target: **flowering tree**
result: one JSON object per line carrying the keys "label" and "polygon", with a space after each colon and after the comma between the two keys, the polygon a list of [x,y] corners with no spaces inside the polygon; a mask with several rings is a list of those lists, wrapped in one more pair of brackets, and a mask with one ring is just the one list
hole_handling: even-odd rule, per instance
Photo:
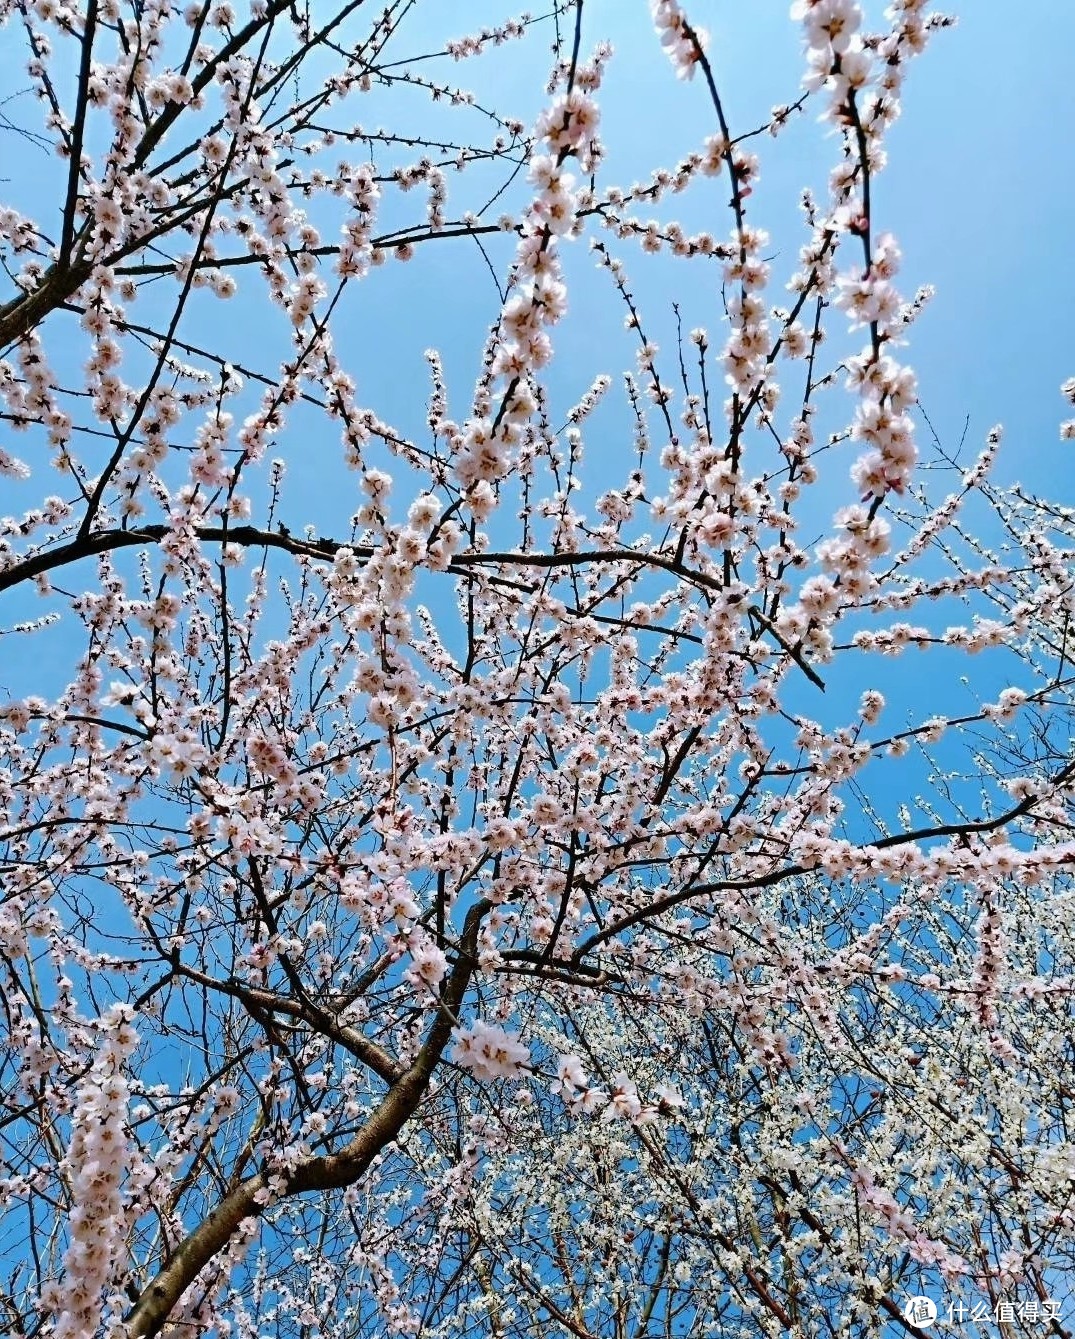
{"label": "flowering tree", "polygon": [[[916,377],[899,352],[927,297],[899,293],[900,252],[875,201],[907,66],[949,22],[910,0],[865,15],[856,0],[798,0],[806,83],[762,125],[737,126],[720,90],[723,53],[673,0],[652,3],[653,65],[692,80],[696,148],[630,188],[607,178],[600,92],[611,55],[584,0],[557,0],[539,17],[492,13],[471,35],[432,39],[437,6],[204,2],[0,0],[5,52],[23,42],[40,121],[12,100],[4,134],[40,166],[0,215],[2,476],[0,586],[10,679],[0,706],[0,969],[3,985],[3,1326],[16,1335],[716,1335],[924,1333],[908,1298],[943,1287],[1027,1332],[1065,1334],[1061,1305],[1075,1261],[1072,978],[1071,511],[989,482],[999,431],[965,471],[933,444],[947,497],[927,496],[916,470]],[[491,295],[466,413],[449,411],[449,351],[428,350],[427,415],[390,424],[351,354],[413,269],[450,242],[482,265]],[[818,120],[834,156],[827,195],[803,194],[799,259],[777,271],[756,211],[760,133],[776,141]],[[553,357],[584,237],[638,352],[617,405],[606,347],[574,391]],[[712,320],[658,349],[632,275],[676,257]],[[480,71],[518,49],[543,106],[531,124],[501,115],[456,83],[458,61]],[[720,232],[693,232],[671,217],[670,195],[727,210]],[[940,707],[891,668],[929,651]],[[943,696],[973,664],[974,702],[958,711]],[[293,504],[284,475],[318,482]]]}

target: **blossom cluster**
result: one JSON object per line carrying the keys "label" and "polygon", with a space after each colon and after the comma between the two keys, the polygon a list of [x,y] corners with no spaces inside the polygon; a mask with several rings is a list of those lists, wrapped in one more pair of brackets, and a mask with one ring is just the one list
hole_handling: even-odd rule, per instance
{"label": "blossom cluster", "polygon": [[657,1084],[654,1091],[656,1102],[644,1103],[639,1094],[635,1081],[623,1072],[615,1073],[606,1091],[591,1083],[579,1055],[569,1054],[558,1057],[555,1081],[551,1085],[551,1091],[562,1097],[569,1110],[576,1115],[597,1114],[602,1123],[623,1119],[636,1127],[653,1123],[660,1114],[674,1114],[684,1106],[683,1098],[676,1086],[666,1082]]}
{"label": "blossom cluster", "polygon": [[518,1079],[524,1076],[530,1065],[530,1049],[515,1036],[498,1025],[477,1020],[471,1026],[453,1028],[454,1045],[449,1057],[452,1061],[473,1073],[477,1078],[486,1080],[505,1079]]}
{"label": "blossom cluster", "polygon": [[701,54],[707,49],[708,35],[705,30],[691,25],[677,0],[650,0],[651,14],[662,44],[679,77],[688,79],[692,78]]}
{"label": "blossom cluster", "polygon": [[73,1118],[73,1134],[65,1159],[70,1185],[71,1207],[66,1220],[70,1240],[63,1258],[64,1278],[47,1286],[42,1299],[43,1309],[54,1317],[51,1332],[57,1339],[79,1339],[97,1333],[107,1306],[107,1290],[116,1283],[116,1272],[124,1267],[122,1247],[126,1233],[124,1179],[131,1167],[126,1126],[129,1089],[122,1067],[136,1048],[138,1037],[131,1025],[131,1009],[115,1004],[100,1018],[101,1044],[90,1071],[79,1086]]}
{"label": "blossom cluster", "polygon": [[553,100],[537,120],[536,133],[546,151],[531,158],[528,172],[535,194],[523,217],[512,273],[512,293],[504,305],[490,363],[490,375],[504,384],[500,407],[492,418],[489,388],[482,389],[475,406],[482,411],[452,435],[453,474],[466,491],[468,507],[481,518],[493,501],[490,487],[507,473],[524,424],[537,406],[529,379],[548,364],[553,354],[548,330],[562,319],[567,310],[567,295],[557,250],[557,240],[576,230],[579,192],[572,174],[564,170],[567,160],[574,157],[585,170],[596,162],[599,112],[591,91],[599,84],[599,64],[594,62],[587,77]]}

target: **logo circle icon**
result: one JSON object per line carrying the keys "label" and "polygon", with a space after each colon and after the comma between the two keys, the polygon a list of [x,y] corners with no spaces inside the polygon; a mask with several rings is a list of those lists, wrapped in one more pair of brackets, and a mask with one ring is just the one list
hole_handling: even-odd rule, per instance
{"label": "logo circle icon", "polygon": [[903,1317],[905,1321],[918,1327],[927,1327],[935,1323],[938,1317],[938,1308],[932,1299],[923,1295],[918,1295],[908,1299],[903,1310]]}

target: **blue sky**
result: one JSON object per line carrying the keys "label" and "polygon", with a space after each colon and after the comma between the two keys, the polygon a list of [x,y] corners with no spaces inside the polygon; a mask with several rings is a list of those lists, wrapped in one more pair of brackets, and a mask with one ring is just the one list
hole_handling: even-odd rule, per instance
{"label": "blue sky", "polygon": [[[904,114],[889,136],[889,165],[876,183],[874,226],[894,232],[905,254],[900,286],[908,297],[920,283],[936,286],[936,298],[914,329],[906,356],[918,372],[922,402],[946,444],[955,446],[969,414],[968,449],[975,455],[990,427],[999,420],[1008,428],[997,478],[1055,487],[1069,470],[1070,450],[1057,441],[1057,420],[1065,415],[1057,386],[1074,372],[1075,349],[1065,327],[1075,301],[1071,240],[1075,233],[1075,198],[1070,177],[1070,144],[1075,115],[1075,84],[1070,77],[1070,54],[1075,44],[1075,7],[1063,0],[1030,0],[1016,9],[1002,0],[938,6],[958,16],[958,28],[940,33],[912,67],[903,98]],[[687,140],[704,121],[707,103],[700,82],[685,90],[652,60],[651,37],[617,0],[597,0],[587,7],[587,23],[596,31],[608,21],[618,51],[601,97],[613,176],[623,155],[622,177],[641,172],[626,156],[659,163],[679,130]],[[712,30],[711,53],[733,127],[745,129],[792,95],[801,61],[798,35],[783,2],[760,0],[754,4],[696,3],[687,12]],[[793,152],[763,153],[762,180],[750,213],[779,240],[781,230],[795,225],[794,196],[807,180],[821,187],[835,148],[810,117],[796,126]],[[644,85],[646,114],[640,115],[635,90]],[[612,133],[616,122],[632,124],[630,137]]]}

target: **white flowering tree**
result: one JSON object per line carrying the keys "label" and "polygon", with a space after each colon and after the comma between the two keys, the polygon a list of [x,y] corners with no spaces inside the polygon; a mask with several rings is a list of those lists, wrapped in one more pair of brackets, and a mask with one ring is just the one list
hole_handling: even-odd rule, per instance
{"label": "white flowering tree", "polygon": [[[870,1335],[925,1332],[919,1293],[983,1306],[1012,1332],[1061,1334],[1075,1258],[1071,692],[1072,512],[989,482],[999,431],[967,469],[933,443],[932,495],[916,462],[917,381],[902,351],[925,298],[899,292],[900,251],[876,202],[907,66],[947,22],[916,1],[797,0],[806,80],[764,125],[739,125],[722,92],[723,53],[673,0],[629,8],[650,32],[652,75],[691,79],[694,148],[633,186],[612,178],[599,110],[610,54],[592,0],[553,0],[534,18],[471,5],[138,0],[0,0],[4,60],[22,48],[0,134],[20,169],[0,213],[0,602],[5,658],[0,715],[0,994],[3,998],[0,1325],[18,1337],[492,1335]],[[799,128],[832,152],[827,191],[800,197],[798,257],[771,256],[757,195],[760,149]],[[576,338],[568,377],[554,345],[572,338],[567,279],[587,244],[637,356],[628,374],[615,341]],[[410,421],[391,422],[363,365],[398,309],[427,351],[427,378],[409,383]],[[473,257],[485,277],[464,409],[449,365],[471,355],[427,294]],[[504,60],[539,112],[523,123],[458,84]],[[656,323],[677,297],[709,321],[657,343],[637,283],[660,264]],[[676,216],[694,198],[720,226],[695,233]]]}

